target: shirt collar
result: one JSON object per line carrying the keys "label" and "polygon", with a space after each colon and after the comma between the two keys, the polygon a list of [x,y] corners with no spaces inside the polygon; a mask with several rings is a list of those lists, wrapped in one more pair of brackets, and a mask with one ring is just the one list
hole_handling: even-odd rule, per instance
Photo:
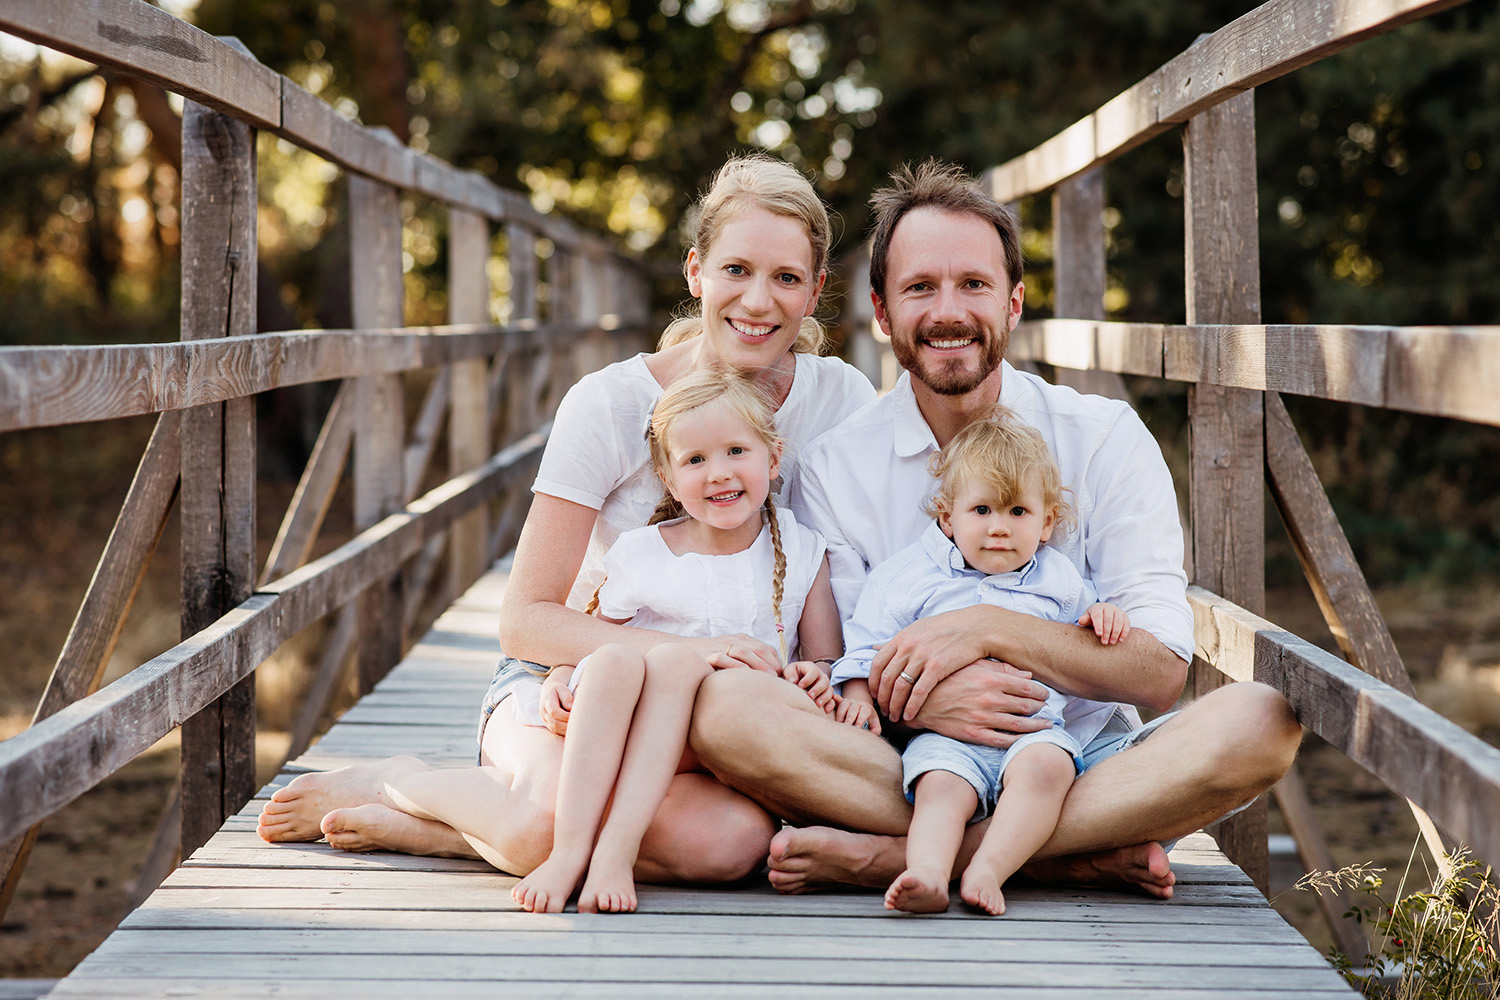
{"label": "shirt collar", "polygon": [[894,449],[897,457],[908,458],[938,449],[935,437],[918,407],[911,384],[910,372],[903,372],[890,394],[894,411]]}
{"label": "shirt collar", "polygon": [[[946,572],[951,577],[969,574],[977,576],[981,574],[967,565],[961,552],[934,519],[923,532],[919,540],[922,547],[934,564]],[[985,578],[1003,589],[1007,589],[1026,584],[1038,568],[1038,558],[1034,555],[1025,565],[1008,573],[992,575]]]}

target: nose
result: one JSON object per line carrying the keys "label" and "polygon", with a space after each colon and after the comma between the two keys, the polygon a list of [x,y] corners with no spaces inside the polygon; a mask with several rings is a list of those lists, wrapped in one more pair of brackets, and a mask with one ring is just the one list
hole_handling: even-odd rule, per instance
{"label": "nose", "polygon": [[768,277],[757,277],[749,283],[741,297],[742,304],[745,308],[754,312],[761,312],[768,309],[772,301],[771,290]]}
{"label": "nose", "polygon": [[1002,513],[997,511],[991,514],[988,520],[987,528],[990,535],[998,537],[1008,536],[1010,527],[1009,520]]}
{"label": "nose", "polygon": [[730,464],[719,457],[715,457],[708,460],[707,477],[710,482],[720,482],[730,477]]}
{"label": "nose", "polygon": [[945,282],[940,285],[933,303],[930,317],[933,323],[944,325],[955,325],[963,322],[966,314],[960,303],[956,287],[950,283]]}

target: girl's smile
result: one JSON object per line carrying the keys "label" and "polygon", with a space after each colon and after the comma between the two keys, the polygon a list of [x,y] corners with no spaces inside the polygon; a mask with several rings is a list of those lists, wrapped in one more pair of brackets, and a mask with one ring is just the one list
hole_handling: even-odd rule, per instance
{"label": "girl's smile", "polygon": [[748,547],[761,531],[761,510],[770,492],[770,484],[779,471],[779,448],[771,448],[750,425],[724,403],[711,403],[692,411],[689,417],[674,422],[667,447],[670,463],[661,478],[692,520],[681,525],[706,546],[696,550],[706,552],[736,552]]}

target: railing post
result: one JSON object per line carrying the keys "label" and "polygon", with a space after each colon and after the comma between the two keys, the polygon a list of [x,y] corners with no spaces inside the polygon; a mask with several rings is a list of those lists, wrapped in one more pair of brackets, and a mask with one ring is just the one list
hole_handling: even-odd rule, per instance
{"label": "railing post", "polygon": [[[183,113],[181,338],[186,341],[256,333],[256,168],[254,131],[245,124],[189,101]],[[196,407],[184,413],[181,436],[181,631],[184,639],[201,630],[250,596],[255,578],[255,398],[244,398]],[[251,674],[181,726],[182,856],[188,857],[255,793],[255,680]]]}
{"label": "railing post", "polygon": [[[1103,301],[1106,288],[1106,245],[1102,218],[1105,205],[1104,168],[1098,167],[1063,182],[1053,191],[1054,287],[1054,315],[1059,318],[1102,320],[1106,317]],[[1086,393],[1092,393],[1128,400],[1128,394],[1120,376],[1114,372],[1088,371],[1058,367],[1055,371],[1055,381]]]}
{"label": "railing post", "polygon": [[[1253,91],[1247,91],[1191,119],[1183,130],[1186,233],[1186,322],[1190,324],[1256,324],[1261,322]],[[1189,389],[1190,442],[1191,576],[1194,582],[1259,615],[1264,613],[1264,409],[1262,392],[1198,384]],[[1264,894],[1268,888],[1266,805],[1264,795],[1246,811],[1219,826],[1215,832],[1225,853],[1245,870]],[[1199,660],[1193,674],[1195,696],[1224,683],[1223,675]]]}
{"label": "railing post", "polygon": [[[398,192],[394,187],[354,174],[349,175],[352,319],[356,329],[400,328],[404,322],[402,251],[402,225]],[[405,422],[403,383],[398,374],[361,376],[355,383],[354,516],[356,531],[363,531],[403,507]],[[358,599],[358,674],[361,693],[368,692],[401,658],[403,643],[404,593],[403,573],[396,572],[387,580],[371,586]]]}
{"label": "railing post", "polygon": [[[454,207],[449,215],[449,324],[484,324],[489,322],[489,277],[490,237],[487,221],[482,215]],[[456,475],[482,465],[490,455],[490,423],[487,361],[481,357],[454,364],[450,395],[449,448],[450,473]],[[449,590],[454,595],[463,593],[484,571],[488,546],[487,507],[482,506],[454,523],[449,542]]]}

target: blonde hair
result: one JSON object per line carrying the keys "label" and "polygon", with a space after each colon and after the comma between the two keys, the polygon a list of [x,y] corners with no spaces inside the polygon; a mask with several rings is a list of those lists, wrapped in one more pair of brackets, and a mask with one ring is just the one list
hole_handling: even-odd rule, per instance
{"label": "blonde hair", "polygon": [[[700,258],[706,257],[725,224],[741,216],[747,209],[757,208],[798,221],[804,226],[811,246],[814,276],[826,272],[831,244],[831,224],[827,210],[807,179],[791,165],[761,153],[732,157],[716,173],[710,189],[695,207],[694,244]],[[662,333],[659,350],[690,340],[703,332],[702,317],[695,310],[672,321]],[[812,317],[804,317],[797,337],[791,348],[794,353],[821,353],[827,338],[822,324]]]}
{"label": "blonde hair", "polygon": [[[671,468],[671,442],[673,430],[683,418],[706,406],[721,404],[743,422],[774,452],[783,442],[776,431],[773,416],[776,409],[767,394],[749,378],[732,370],[711,367],[693,371],[676,379],[655,403],[646,432],[648,447],[654,469],[664,481]],[[781,611],[787,562],[772,493],[768,491],[763,507],[763,517],[769,529],[773,552],[772,594],[774,619],[780,642],[782,661],[787,662],[787,647]],[[687,515],[681,504],[664,485],[662,498],[647,524],[655,524]],[[598,606],[598,590],[585,611],[591,614]]]}
{"label": "blonde hair", "polygon": [[953,513],[956,496],[962,484],[978,482],[993,488],[1000,505],[1013,505],[1034,481],[1039,485],[1044,515],[1050,513],[1054,519],[1053,537],[1061,541],[1077,521],[1073,506],[1064,495],[1072,491],[1061,484],[1059,467],[1039,431],[1024,422],[1010,409],[999,404],[964,427],[950,442],[929,460],[929,472],[940,481],[938,491],[926,504],[927,513],[934,518]]}

